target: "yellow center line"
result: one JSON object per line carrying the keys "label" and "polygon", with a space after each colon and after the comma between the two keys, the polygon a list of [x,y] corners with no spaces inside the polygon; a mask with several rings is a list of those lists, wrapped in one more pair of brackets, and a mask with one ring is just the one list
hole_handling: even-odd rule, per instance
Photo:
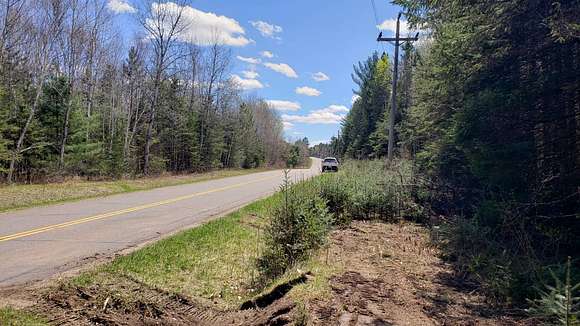
{"label": "yellow center line", "polygon": [[82,218],[75,220],[58,224],[50,225],[9,235],[0,236],[0,242],[8,241],[54,230],[103,219],[143,210],[169,204],[199,196],[210,194],[244,186],[246,185],[263,181],[270,179],[277,178],[277,177],[270,177],[258,179],[251,181],[232,185],[224,187],[182,196],[170,199],[152,203],[116,211],[101,214]]}

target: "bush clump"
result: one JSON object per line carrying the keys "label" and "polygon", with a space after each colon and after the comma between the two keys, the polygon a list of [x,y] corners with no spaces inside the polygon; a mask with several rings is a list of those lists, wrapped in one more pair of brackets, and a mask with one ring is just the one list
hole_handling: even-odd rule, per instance
{"label": "bush clump", "polygon": [[332,216],[329,212],[326,202],[319,194],[312,182],[304,182],[292,185],[286,175],[285,181],[281,188],[281,199],[272,209],[271,218],[265,234],[265,249],[257,264],[266,276],[272,278],[280,275],[297,262],[303,260],[314,250],[323,245],[332,222]]}
{"label": "bush clump", "polygon": [[259,268],[267,278],[272,278],[280,275],[297,262],[307,258],[310,253],[324,244],[331,225],[347,225],[353,219],[369,219],[393,220],[397,218],[418,215],[416,205],[412,205],[414,188],[411,164],[405,161],[396,162],[387,167],[383,161],[351,161],[345,163],[338,173],[328,174],[292,185],[287,177],[282,187],[279,201],[273,206],[269,223],[265,235],[265,249],[258,261]]}
{"label": "bush clump", "polygon": [[341,168],[340,172],[333,174],[326,174],[314,180],[319,188],[320,194],[327,202],[330,211],[334,217],[335,224],[348,224],[352,219],[366,220],[377,219],[390,221],[402,217],[413,217],[419,215],[413,196],[417,187],[414,181],[411,163],[406,161],[397,161],[388,166],[382,161],[346,161]]}

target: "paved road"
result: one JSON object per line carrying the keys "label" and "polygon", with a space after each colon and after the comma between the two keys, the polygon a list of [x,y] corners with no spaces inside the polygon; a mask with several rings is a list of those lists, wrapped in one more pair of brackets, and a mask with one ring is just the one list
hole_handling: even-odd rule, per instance
{"label": "paved road", "polygon": [[[75,267],[100,255],[109,255],[122,250],[127,249],[224,214],[238,207],[273,193],[278,189],[283,179],[283,172],[278,170],[185,185],[175,186],[56,205],[29,209],[0,214],[0,287],[8,286],[46,278]],[[291,171],[291,178],[298,180],[317,174],[320,170],[320,160],[315,160],[311,169]]]}

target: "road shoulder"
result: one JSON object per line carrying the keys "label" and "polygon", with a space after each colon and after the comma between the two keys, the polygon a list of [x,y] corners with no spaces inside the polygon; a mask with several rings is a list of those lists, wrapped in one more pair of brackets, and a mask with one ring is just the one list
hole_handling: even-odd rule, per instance
{"label": "road shoulder", "polygon": [[219,170],[210,172],[181,175],[172,175],[146,178],[126,179],[111,181],[93,181],[71,180],[60,183],[21,185],[6,185],[0,186],[0,213],[35,207],[45,206],[68,202],[72,202],[87,199],[105,197],[118,194],[149,190],[166,187],[196,183],[269,171],[274,169],[262,168],[245,170],[241,169]]}

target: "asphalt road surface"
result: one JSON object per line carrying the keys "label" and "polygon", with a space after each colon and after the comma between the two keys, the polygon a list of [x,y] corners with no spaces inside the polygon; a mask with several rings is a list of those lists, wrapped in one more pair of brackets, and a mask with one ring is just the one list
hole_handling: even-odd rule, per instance
{"label": "asphalt road surface", "polygon": [[[44,279],[74,268],[102,255],[109,255],[150,241],[223,215],[239,207],[269,195],[278,190],[283,180],[283,171],[278,170],[184,185],[174,186],[55,205],[22,210],[0,214],[0,287],[9,286]],[[318,174],[320,170],[320,160],[315,159],[311,169],[291,170],[290,177],[294,180],[300,180]]]}

